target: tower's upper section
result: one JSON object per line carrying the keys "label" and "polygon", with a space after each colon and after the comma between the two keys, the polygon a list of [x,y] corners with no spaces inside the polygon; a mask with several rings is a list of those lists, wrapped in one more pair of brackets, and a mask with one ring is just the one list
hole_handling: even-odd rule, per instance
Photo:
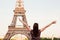
{"label": "tower's upper section", "polygon": [[20,8],[24,7],[23,2],[22,0],[17,0],[16,3],[16,7]]}
{"label": "tower's upper section", "polygon": [[21,0],[17,0],[16,3],[15,9],[14,12],[17,13],[25,13],[24,4],[23,6],[23,1]]}

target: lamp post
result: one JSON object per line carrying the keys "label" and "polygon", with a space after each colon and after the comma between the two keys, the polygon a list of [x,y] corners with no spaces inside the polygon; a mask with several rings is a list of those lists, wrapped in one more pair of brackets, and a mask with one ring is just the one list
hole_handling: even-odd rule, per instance
{"label": "lamp post", "polygon": [[54,40],[54,34],[52,34],[52,40]]}

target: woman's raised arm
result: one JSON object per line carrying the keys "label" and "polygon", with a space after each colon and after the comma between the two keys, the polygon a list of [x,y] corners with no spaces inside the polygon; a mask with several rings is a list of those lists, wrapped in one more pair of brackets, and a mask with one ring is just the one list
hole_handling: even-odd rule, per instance
{"label": "woman's raised arm", "polygon": [[45,30],[47,28],[51,26],[51,25],[56,23],[56,21],[54,21],[52,22],[43,28],[39,30],[41,31],[41,32]]}
{"label": "woman's raised arm", "polygon": [[30,31],[31,30],[27,23],[26,23],[19,18],[19,21],[24,24],[25,24],[27,29]]}

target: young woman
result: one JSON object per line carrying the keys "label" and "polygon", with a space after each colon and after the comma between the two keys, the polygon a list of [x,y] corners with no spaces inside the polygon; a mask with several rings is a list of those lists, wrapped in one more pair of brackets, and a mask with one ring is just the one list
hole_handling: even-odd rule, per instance
{"label": "young woman", "polygon": [[41,32],[43,32],[47,27],[51,26],[51,25],[56,23],[56,21],[54,21],[49,24],[43,28],[39,30],[38,27],[39,27],[38,23],[34,23],[33,28],[33,30],[31,30],[27,24],[23,21],[19,19],[22,23],[26,25],[27,28],[30,32],[32,38],[30,39],[33,40],[40,40],[40,36]]}

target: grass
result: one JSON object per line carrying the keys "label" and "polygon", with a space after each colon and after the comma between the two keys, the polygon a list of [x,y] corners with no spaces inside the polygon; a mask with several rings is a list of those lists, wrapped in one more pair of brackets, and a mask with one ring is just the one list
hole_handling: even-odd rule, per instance
{"label": "grass", "polygon": [[[53,39],[51,38],[41,38],[41,40],[51,40]],[[60,40],[60,38],[54,38],[53,40]]]}

